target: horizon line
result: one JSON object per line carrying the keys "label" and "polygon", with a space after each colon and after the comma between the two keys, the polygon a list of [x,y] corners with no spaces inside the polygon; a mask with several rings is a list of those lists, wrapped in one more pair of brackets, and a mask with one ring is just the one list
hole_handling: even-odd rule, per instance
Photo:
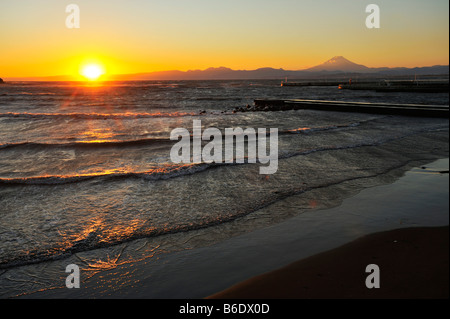
{"label": "horizon line", "polygon": [[[185,71],[173,69],[171,70],[151,71],[147,71],[135,73],[109,74],[111,75],[105,74],[106,77],[136,76],[148,75],[161,73],[178,72],[182,73],[197,72],[204,72],[210,70],[214,70],[227,69],[228,71],[239,72],[250,72],[267,69],[290,72],[310,72],[311,74],[316,73],[324,73],[328,72],[338,76],[339,73],[346,74],[359,74],[366,75],[371,73],[340,70],[328,70],[316,71],[310,70],[322,64],[320,64],[313,67],[302,69],[293,70],[281,68],[267,67],[261,67],[254,69],[233,69],[225,66],[213,67],[209,67],[205,69],[189,69]],[[63,75],[49,75],[27,76],[12,76],[0,77],[2,80],[8,79],[11,81],[40,81],[38,80],[31,80],[34,79],[48,79],[48,81],[53,81],[48,78],[67,78],[71,77],[75,78],[79,75],[73,75],[65,74]],[[450,64],[435,64],[437,65],[432,65],[409,67],[367,67],[369,70],[386,69],[390,70],[401,69],[409,70],[419,68],[446,67],[450,67]],[[89,80],[74,80],[53,80],[56,81],[85,82]],[[122,80],[104,80],[101,82],[111,82],[120,81]],[[131,81],[146,81],[144,80],[128,80]],[[238,81],[243,79],[234,79]],[[168,78],[163,80],[169,80]]]}

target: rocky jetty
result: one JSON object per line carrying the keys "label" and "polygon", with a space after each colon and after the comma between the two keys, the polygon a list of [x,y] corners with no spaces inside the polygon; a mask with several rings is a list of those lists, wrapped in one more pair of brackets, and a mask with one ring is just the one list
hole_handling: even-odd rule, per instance
{"label": "rocky jetty", "polygon": [[232,110],[232,113],[259,112],[283,111],[284,111],[296,109],[291,105],[290,105],[283,100],[255,100],[255,104],[253,105],[249,105],[237,107]]}

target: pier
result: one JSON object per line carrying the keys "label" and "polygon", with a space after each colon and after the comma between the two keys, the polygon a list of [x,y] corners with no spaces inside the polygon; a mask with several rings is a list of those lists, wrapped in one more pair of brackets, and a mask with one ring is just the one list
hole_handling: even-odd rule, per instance
{"label": "pier", "polygon": [[449,92],[449,80],[364,80],[354,81],[350,79],[346,81],[311,81],[289,82],[285,81],[281,83],[281,87],[300,87],[321,86],[334,87],[345,90],[368,90],[380,92],[406,92],[429,93],[444,93]]}
{"label": "pier", "polygon": [[449,81],[416,80],[406,81],[392,81],[382,80],[384,81],[373,82],[369,82],[340,84],[338,89],[359,90],[371,90],[379,92],[406,92],[429,93],[442,93],[449,92]]}
{"label": "pier", "polygon": [[320,100],[306,100],[302,99],[280,100],[265,100],[259,99],[254,101],[254,108],[250,111],[276,111],[299,110],[305,109],[325,111],[342,112],[368,113],[373,114],[399,115],[423,117],[431,117],[448,118],[449,106],[443,105],[430,105],[408,104],[375,103],[355,102],[330,101]]}

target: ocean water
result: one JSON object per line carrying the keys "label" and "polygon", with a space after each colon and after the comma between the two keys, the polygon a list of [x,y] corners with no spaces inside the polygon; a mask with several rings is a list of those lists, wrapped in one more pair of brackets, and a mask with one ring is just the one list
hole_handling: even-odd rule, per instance
{"label": "ocean water", "polygon": [[[144,246],[143,240],[164,238],[167,247],[186,247],[211,244],[226,237],[278,222],[296,214],[305,213],[317,207],[328,207],[334,201],[365,187],[363,181],[415,163],[423,163],[448,156],[448,119],[419,118],[306,110],[297,111],[232,113],[235,107],[245,106],[260,98],[287,99],[296,98],[350,101],[449,105],[448,94],[382,93],[364,91],[344,91],[328,87],[281,87],[279,81],[166,81],[162,82],[116,82],[103,85],[87,85],[63,82],[18,82],[0,86],[0,268],[1,294],[10,295],[12,274],[22,267],[94,253],[99,250],[130,247],[138,242],[128,255],[131,261]],[[279,169],[275,175],[259,175],[260,164],[173,164],[170,159],[170,151],[175,142],[170,141],[170,133],[176,128],[185,128],[192,132],[193,120],[201,120],[203,129],[214,127],[224,132],[226,128],[279,128]],[[279,201],[303,193],[305,200],[270,213],[258,214],[260,210]],[[351,188],[313,198],[307,194],[324,189],[353,181]],[[192,240],[199,230],[211,232],[200,241]],[[150,255],[159,246],[155,244],[147,250]],[[102,263],[112,262],[108,253]],[[14,286],[15,295],[21,293],[20,287]],[[43,289],[38,285],[27,290]]]}

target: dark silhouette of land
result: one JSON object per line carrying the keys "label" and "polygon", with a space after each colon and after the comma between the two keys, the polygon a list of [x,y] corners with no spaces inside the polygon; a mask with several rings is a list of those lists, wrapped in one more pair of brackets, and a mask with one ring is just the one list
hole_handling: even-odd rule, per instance
{"label": "dark silhouette of land", "polygon": [[[352,62],[341,56],[337,56],[321,64],[311,68],[302,70],[289,70],[270,68],[261,68],[254,70],[234,70],[226,67],[210,68],[203,70],[198,70],[180,71],[176,70],[134,74],[110,75],[107,80],[118,81],[173,80],[261,80],[265,79],[282,80],[286,78],[291,79],[328,79],[349,77],[380,78],[386,77],[407,76],[444,75],[448,77],[449,71],[449,65],[440,65],[427,67],[405,68],[389,68],[385,67],[381,68],[372,68]],[[27,80],[50,81],[67,81],[74,80],[72,76],[54,76],[50,77],[43,77],[27,78]],[[20,78],[22,81],[26,78]]]}
{"label": "dark silhouette of land", "polygon": [[225,67],[215,68],[209,68],[205,70],[192,70],[184,72],[180,71],[167,71],[129,75],[117,75],[112,78],[118,80],[237,80],[276,79],[281,80],[286,78],[293,79],[336,78],[338,77],[359,76],[371,78],[390,76],[406,76],[429,75],[449,75],[449,66],[439,66],[408,68],[371,68],[351,62],[343,57],[338,56],[331,59],[322,64],[308,69],[295,71],[289,70],[269,68],[261,68],[254,70],[234,70]]}

